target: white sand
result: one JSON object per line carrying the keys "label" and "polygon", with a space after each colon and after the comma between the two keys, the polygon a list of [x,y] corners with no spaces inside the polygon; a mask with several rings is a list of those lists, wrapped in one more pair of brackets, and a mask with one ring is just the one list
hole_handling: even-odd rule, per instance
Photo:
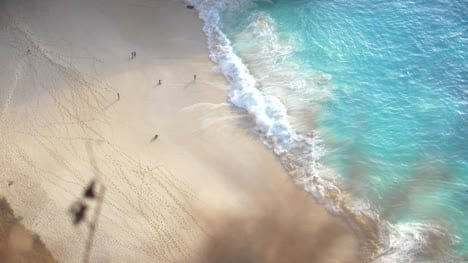
{"label": "white sand", "polygon": [[[86,225],[73,226],[67,209],[82,195],[83,189],[94,177],[107,188],[91,254],[91,262],[219,262],[229,258],[235,262],[247,262],[236,256],[256,255],[254,262],[302,262],[301,256],[320,262],[355,262],[357,242],[349,229],[300,191],[296,190],[271,152],[262,145],[249,130],[249,118],[226,103],[226,84],[223,77],[213,72],[201,24],[195,11],[186,9],[181,1],[159,0],[46,0],[16,1],[10,0],[0,4],[0,159],[0,189],[27,227],[38,233],[59,262],[81,262],[89,232]],[[131,61],[129,53],[135,49],[137,57]],[[151,143],[154,134],[159,134],[158,139]],[[94,202],[88,202],[91,210],[95,208]]]}

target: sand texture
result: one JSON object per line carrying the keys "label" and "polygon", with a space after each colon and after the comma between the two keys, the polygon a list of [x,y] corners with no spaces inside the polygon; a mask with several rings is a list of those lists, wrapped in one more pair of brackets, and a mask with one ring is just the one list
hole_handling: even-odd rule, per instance
{"label": "sand texture", "polygon": [[[359,262],[358,243],[349,227],[330,215],[307,195],[295,187],[273,154],[255,137],[249,116],[226,103],[227,84],[209,60],[201,23],[195,11],[187,9],[182,1],[150,0],[7,0],[0,3],[0,192],[9,202],[26,227],[39,234],[41,239],[59,262],[80,262],[88,256],[91,262]],[[90,226],[99,203],[97,199],[83,198],[83,190],[93,179],[96,183],[96,194],[104,193],[92,244],[86,255]],[[72,205],[80,201],[88,207],[84,222],[73,226],[69,210]],[[136,58],[131,58],[131,51],[136,51]]]}

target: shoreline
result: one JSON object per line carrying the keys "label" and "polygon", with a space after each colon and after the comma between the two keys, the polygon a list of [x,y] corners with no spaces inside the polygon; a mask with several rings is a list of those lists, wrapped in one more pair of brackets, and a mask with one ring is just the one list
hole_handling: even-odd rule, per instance
{"label": "shoreline", "polygon": [[[88,182],[93,178],[104,184],[107,190],[91,256],[93,261],[118,260],[145,262],[214,262],[223,256],[235,256],[241,251],[248,256],[263,258],[265,262],[280,262],[292,258],[298,260],[334,260],[323,255],[331,253],[343,262],[350,262],[359,257],[357,240],[352,232],[340,219],[333,217],[303,191],[296,188],[278,160],[246,126],[251,121],[247,115],[226,103],[226,82],[222,75],[215,73],[207,52],[205,36],[201,32],[202,25],[195,12],[186,9],[182,1],[128,2],[103,1],[61,2],[51,0],[40,4],[51,9],[7,3],[8,10],[26,14],[0,33],[0,41],[15,44],[0,48],[0,54],[8,63],[4,74],[0,76],[0,83],[10,87],[0,101],[2,108],[0,127],[2,138],[1,166],[5,172],[4,177],[16,182],[12,187],[0,185],[16,212],[24,217],[24,224],[38,234],[59,261],[76,262],[81,260],[83,248],[88,233],[86,227],[73,227],[66,213],[70,205],[79,198]],[[332,232],[323,245],[324,229]],[[136,50],[136,59],[130,59],[131,50]],[[76,240],[72,247],[66,240]],[[289,244],[280,254],[283,243]],[[48,12],[61,15],[52,18]]]}
{"label": "shoreline", "polygon": [[243,3],[232,3],[224,1],[212,7],[209,0],[190,0],[189,2],[194,5],[205,24],[203,29],[208,39],[208,44],[210,52],[210,58],[220,69],[225,76],[229,83],[228,101],[237,107],[248,112],[249,116],[254,119],[257,136],[275,155],[296,185],[306,192],[317,202],[321,203],[322,207],[335,216],[344,220],[353,228],[360,241],[363,257],[367,261],[372,261],[380,256],[384,249],[385,240],[381,238],[382,231],[390,231],[384,226],[380,225],[376,215],[365,208],[354,210],[354,202],[336,190],[341,189],[331,174],[330,169],[322,165],[320,161],[322,143],[321,139],[316,136],[315,131],[298,131],[292,127],[289,118],[288,111],[283,103],[275,97],[265,95],[257,88],[260,83],[251,73],[249,66],[243,62],[232,46],[230,41],[223,31],[223,26],[219,18],[220,14],[224,8],[229,9],[231,5],[235,8],[242,8]]}
{"label": "shoreline", "polygon": [[[360,237],[364,256],[368,261],[391,262],[407,258],[416,258],[425,253],[439,259],[445,257],[449,261],[453,257],[447,245],[437,243],[436,236],[445,239],[444,229],[436,225],[415,223],[405,224],[397,224],[384,220],[365,200],[353,199],[346,192],[342,193],[339,189],[345,189],[333,171],[321,164],[322,142],[315,132],[309,133],[292,125],[293,120],[288,119],[291,114],[286,103],[282,101],[284,94],[276,90],[275,84],[283,85],[268,77],[256,79],[252,73],[275,73],[282,71],[268,67],[269,63],[276,65],[274,61],[282,56],[276,56],[275,51],[282,47],[274,41],[267,41],[275,38],[274,22],[268,14],[257,17],[257,12],[248,18],[249,24],[241,31],[234,35],[235,43],[231,44],[224,32],[225,28],[221,18],[224,8],[229,9],[231,4],[243,12],[252,10],[248,4],[243,10],[243,2],[220,1],[215,5],[209,0],[190,0],[194,4],[205,24],[204,30],[208,38],[210,57],[219,67],[230,83],[229,102],[247,111],[256,124],[259,137],[278,157],[292,178],[329,211],[345,220],[353,227]],[[251,45],[247,37],[251,34],[260,39],[258,43]],[[228,14],[227,25],[232,25],[239,17]],[[245,48],[247,55],[240,57]],[[445,244],[455,243],[447,239]],[[269,97],[269,91],[275,95]],[[432,255],[434,249],[439,252]],[[280,81],[287,82],[287,78]],[[284,93],[288,93],[286,87]],[[271,61],[266,58],[272,57]],[[294,81],[293,77],[289,80]]]}

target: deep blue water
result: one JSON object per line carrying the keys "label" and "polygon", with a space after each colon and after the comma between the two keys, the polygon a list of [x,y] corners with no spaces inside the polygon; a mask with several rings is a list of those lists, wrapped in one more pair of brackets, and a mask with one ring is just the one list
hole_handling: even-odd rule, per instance
{"label": "deep blue water", "polygon": [[468,256],[468,2],[457,0],[438,1],[428,0],[409,1],[345,0],[314,1],[310,0],[277,0],[273,1],[254,1],[241,7],[224,11],[222,18],[222,30],[229,39],[234,50],[258,82],[257,88],[264,94],[275,96],[285,105],[293,128],[303,132],[315,130],[324,142],[325,153],[320,161],[333,170],[341,181],[340,187],[356,199],[368,203],[381,219],[396,225],[438,226],[452,238],[446,241],[458,255]]}

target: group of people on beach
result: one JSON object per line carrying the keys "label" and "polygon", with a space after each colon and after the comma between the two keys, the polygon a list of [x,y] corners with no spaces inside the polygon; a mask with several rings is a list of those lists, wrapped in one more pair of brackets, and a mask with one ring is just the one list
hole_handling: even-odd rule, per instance
{"label": "group of people on beach", "polygon": [[[131,59],[134,59],[136,56],[136,51],[132,51],[131,54]],[[193,76],[193,80],[196,81],[197,77],[197,76],[195,73]],[[162,80],[158,80],[158,85],[162,85]],[[120,99],[120,96],[118,96],[118,99]]]}
{"label": "group of people on beach", "polygon": [[[153,138],[152,138],[150,142],[153,142],[158,139],[159,135],[157,134],[155,134]],[[131,59],[134,59],[136,56],[136,51],[132,51],[131,54]],[[196,81],[197,77],[197,76],[195,73],[193,76],[193,80]],[[120,93],[117,93],[117,101],[120,100]],[[158,85],[162,85],[162,80],[158,80]],[[29,49],[28,52],[29,54]]]}

